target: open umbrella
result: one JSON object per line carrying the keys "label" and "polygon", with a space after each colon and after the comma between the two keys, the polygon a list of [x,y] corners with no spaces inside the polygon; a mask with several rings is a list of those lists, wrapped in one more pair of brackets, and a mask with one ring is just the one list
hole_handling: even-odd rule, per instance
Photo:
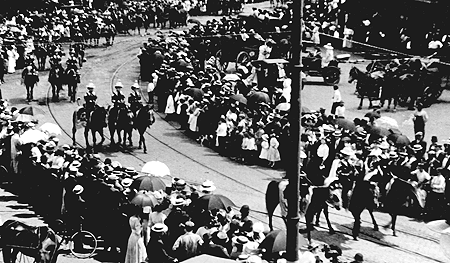
{"label": "open umbrella", "polygon": [[21,142],[24,144],[31,143],[35,143],[39,141],[40,140],[44,140],[48,139],[48,135],[41,131],[33,129],[32,129],[25,131],[20,137]]}
{"label": "open umbrella", "polygon": [[36,117],[35,117],[31,115],[23,114],[19,114],[15,115],[12,119],[12,121],[23,122],[29,122],[36,121]]}
{"label": "open umbrella", "polygon": [[60,135],[62,134],[61,129],[57,124],[51,123],[44,123],[40,128],[41,131],[47,133],[49,135]]}
{"label": "open umbrella", "polygon": [[233,94],[235,95],[231,95],[230,98],[231,99],[232,99],[239,102],[239,103],[246,104],[247,104],[247,98],[246,98],[241,94]]}
{"label": "open umbrella", "polygon": [[374,121],[374,124],[375,126],[385,128],[389,130],[390,129],[397,129],[399,128],[398,123],[396,120],[390,117],[384,116],[382,116]]}
{"label": "open umbrella", "polygon": [[[282,251],[286,251],[286,239],[287,231],[285,230],[274,230],[267,234],[267,235],[264,240],[263,240],[259,246],[259,248],[264,249],[266,249],[266,251],[274,253]],[[306,246],[308,243],[306,239],[301,235],[298,235],[298,240],[299,246]]]}
{"label": "open umbrella", "polygon": [[197,204],[199,208],[202,208],[206,210],[221,209],[225,209],[225,210],[229,207],[236,207],[236,205],[228,198],[222,195],[218,194],[209,194],[203,196],[198,199]]}
{"label": "open umbrella", "polygon": [[166,187],[166,185],[163,180],[159,177],[151,176],[140,176],[134,180],[130,187],[139,191],[140,190],[154,191],[163,190],[165,191]]}
{"label": "open umbrella", "polygon": [[149,206],[154,207],[158,202],[156,198],[151,194],[138,193],[131,201],[131,203],[141,207]]}
{"label": "open umbrella", "polygon": [[197,88],[190,88],[186,90],[185,89],[184,94],[191,96],[195,101],[202,101],[204,93],[201,89]]}
{"label": "open umbrella", "polygon": [[353,121],[347,119],[341,118],[337,118],[335,122],[338,126],[344,129],[352,131],[356,131],[356,126]]}
{"label": "open umbrella", "polygon": [[380,127],[374,126],[373,126],[369,128],[369,133],[375,135],[382,136],[382,137],[390,135],[391,133],[388,129]]}
{"label": "open umbrella", "polygon": [[152,161],[148,162],[142,167],[141,172],[158,177],[163,177],[167,175],[170,175],[170,171],[166,164],[163,163],[158,161]]}
{"label": "open umbrella", "polygon": [[393,143],[397,146],[407,146],[410,144],[410,140],[409,139],[406,135],[400,134],[393,133],[395,134],[390,134],[387,138],[387,140]]}
{"label": "open umbrella", "polygon": [[27,106],[25,107],[20,109],[19,112],[21,114],[31,115],[32,116],[43,115],[46,113],[43,110],[32,106]]}
{"label": "open umbrella", "polygon": [[206,254],[202,254],[195,257],[193,257],[182,262],[187,263],[234,263],[232,262],[236,263],[236,261],[234,260],[217,257]]}
{"label": "open umbrella", "polygon": [[259,91],[257,92],[250,93],[248,97],[247,96],[248,102],[249,102],[257,104],[258,103],[270,103],[270,99],[268,94],[264,92],[259,92]]}
{"label": "open umbrella", "polygon": [[381,115],[379,111],[375,110],[370,112],[369,112],[364,115],[364,117],[372,118],[376,119],[381,117]]}
{"label": "open umbrella", "polygon": [[201,26],[202,24],[199,20],[192,18],[190,18],[186,21],[189,23],[197,24],[197,25]]}

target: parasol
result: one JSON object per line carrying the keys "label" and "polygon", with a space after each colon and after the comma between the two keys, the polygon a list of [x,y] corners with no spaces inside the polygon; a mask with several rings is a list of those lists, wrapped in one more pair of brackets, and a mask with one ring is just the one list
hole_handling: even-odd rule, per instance
{"label": "parasol", "polygon": [[138,190],[145,190],[153,192],[153,191],[164,190],[165,192],[166,186],[166,185],[162,180],[160,177],[150,176],[140,176],[134,180],[130,187],[131,188]]}
{"label": "parasol", "polygon": [[391,133],[388,129],[380,127],[374,126],[373,126],[369,128],[369,133],[375,135],[382,136],[382,137],[390,135]]}
{"label": "parasol", "polygon": [[26,106],[28,107],[21,108],[18,112],[18,113],[28,115],[35,116],[39,115],[43,115],[46,113],[43,110],[32,106]]}
{"label": "parasol", "polygon": [[259,92],[255,92],[251,93],[247,98],[249,103],[250,102],[255,104],[260,103],[270,103],[270,99],[268,94],[267,93],[258,91]]}
{"label": "parasol", "polygon": [[197,25],[201,26],[202,24],[199,20],[192,18],[190,18],[186,21],[189,23],[197,24]]}
{"label": "parasol", "polygon": [[399,128],[398,123],[396,120],[390,117],[384,116],[382,116],[374,121],[374,124],[375,126],[385,128],[389,130],[390,129],[397,129]]}
{"label": "parasol", "polygon": [[[275,253],[283,251],[286,251],[286,239],[287,231],[285,230],[274,230],[267,234],[267,235],[264,240],[263,240],[259,246],[259,248],[264,249],[268,252]],[[298,235],[298,242],[300,247],[308,245],[307,241],[302,235]]]}
{"label": "parasol", "polygon": [[189,88],[184,91],[184,94],[191,96],[195,101],[202,101],[204,93],[201,89],[197,88]]}
{"label": "parasol", "polygon": [[148,162],[142,167],[141,172],[144,173],[158,177],[163,177],[167,175],[170,175],[170,171],[166,164],[163,163],[158,161],[151,161],[149,162]]}
{"label": "parasol", "polygon": [[231,96],[230,95],[230,99],[232,99],[238,102],[243,104],[247,104],[247,98],[246,98],[241,94],[235,94]]}
{"label": "parasol", "polygon": [[25,131],[20,137],[22,144],[32,143],[36,143],[41,140],[46,140],[48,139],[48,135],[41,131],[33,129],[32,129]]}
{"label": "parasol", "polygon": [[379,111],[375,110],[372,111],[367,113],[363,116],[366,117],[376,119],[381,117],[381,115]]}
{"label": "parasol", "polygon": [[202,208],[206,210],[220,209],[224,209],[225,210],[229,207],[235,207],[236,205],[228,198],[222,195],[218,194],[209,194],[203,196],[198,199],[197,204],[199,208]]}
{"label": "parasol", "polygon": [[406,135],[394,133],[389,135],[388,134],[387,140],[393,143],[397,146],[407,146],[411,143],[410,142],[409,138]]}
{"label": "parasol", "polygon": [[224,76],[222,80],[225,81],[236,81],[240,80],[240,77],[238,75],[234,74],[228,74]]}
{"label": "parasol", "polygon": [[141,207],[151,206],[153,208],[156,204],[157,206],[158,202],[157,199],[151,194],[139,193],[131,200],[131,203],[137,205]]}
{"label": "parasol", "polygon": [[336,125],[337,125],[342,128],[346,130],[352,131],[356,131],[356,126],[353,121],[351,121],[347,119],[341,118],[336,119]]}
{"label": "parasol", "polygon": [[62,133],[61,129],[57,124],[51,123],[44,123],[40,128],[41,131],[47,133],[49,135],[55,135],[55,136],[63,134]]}
{"label": "parasol", "polygon": [[12,119],[12,121],[23,122],[29,122],[36,121],[36,118],[33,116],[25,114],[19,114],[15,115]]}

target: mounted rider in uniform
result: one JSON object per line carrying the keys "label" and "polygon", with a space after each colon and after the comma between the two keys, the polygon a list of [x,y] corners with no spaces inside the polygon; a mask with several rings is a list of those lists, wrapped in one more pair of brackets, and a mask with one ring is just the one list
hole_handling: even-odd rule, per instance
{"label": "mounted rider in uniform", "polygon": [[136,80],[135,82],[131,87],[132,91],[129,96],[128,98],[128,102],[130,105],[132,111],[136,116],[137,111],[142,107],[141,100],[140,90],[140,86]]}
{"label": "mounted rider in uniform", "polygon": [[123,86],[123,85],[120,80],[116,83],[115,87],[116,91],[114,92],[113,93],[111,100],[114,105],[114,107],[125,107],[125,97],[121,90],[122,90]]}
{"label": "mounted rider in uniform", "polygon": [[85,103],[84,108],[85,106],[86,111],[91,111],[95,109],[96,104],[97,96],[94,91],[95,87],[95,86],[91,81],[87,86],[88,91],[85,93],[84,97]]}

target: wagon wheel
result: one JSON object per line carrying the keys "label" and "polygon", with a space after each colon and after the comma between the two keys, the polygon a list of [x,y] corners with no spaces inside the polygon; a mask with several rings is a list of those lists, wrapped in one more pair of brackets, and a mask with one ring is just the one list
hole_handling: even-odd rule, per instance
{"label": "wagon wheel", "polygon": [[35,263],[36,261],[37,260],[33,257],[28,256],[24,254],[20,251],[19,251],[16,256],[16,258],[14,262],[17,263]]}
{"label": "wagon wheel", "polygon": [[339,68],[335,67],[327,67],[323,69],[322,74],[323,79],[326,84],[333,85],[338,84],[340,80],[340,75],[341,73]]}
{"label": "wagon wheel", "polygon": [[9,173],[5,166],[1,165],[0,166],[0,179],[3,184],[9,182],[10,182],[11,178],[9,178]]}
{"label": "wagon wheel", "polygon": [[249,54],[245,51],[242,51],[237,55],[236,60],[235,67],[236,71],[237,71],[239,67],[244,65],[248,63],[249,62],[251,58]]}
{"label": "wagon wheel", "polygon": [[222,50],[218,50],[216,53],[216,67],[221,71],[225,71],[228,67],[228,61],[227,61],[223,58],[223,54]]}
{"label": "wagon wheel", "polygon": [[424,90],[423,94],[421,98],[421,101],[424,107],[428,107],[432,105],[441,95],[443,91],[443,90],[439,85],[435,84],[433,85],[427,85]]}
{"label": "wagon wheel", "polygon": [[98,243],[96,237],[91,233],[87,231],[83,230],[74,234],[71,238],[69,244],[69,248],[71,252],[72,255],[78,258],[83,259],[89,258],[93,256],[96,251]]}

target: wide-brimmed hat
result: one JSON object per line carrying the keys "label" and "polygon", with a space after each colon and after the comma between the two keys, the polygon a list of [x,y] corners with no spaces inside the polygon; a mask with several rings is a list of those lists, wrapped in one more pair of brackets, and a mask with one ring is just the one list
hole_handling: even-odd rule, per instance
{"label": "wide-brimmed hat", "polygon": [[130,187],[133,182],[133,179],[129,178],[126,178],[121,181],[122,186],[126,188]]}
{"label": "wide-brimmed hat", "polygon": [[186,200],[185,200],[182,198],[175,198],[177,199],[172,199],[171,202],[172,205],[175,206],[181,206],[186,204]]}
{"label": "wide-brimmed hat", "polygon": [[140,86],[137,80],[136,80],[131,87],[132,89],[136,88],[139,89],[140,87]]}
{"label": "wide-brimmed hat", "polygon": [[329,133],[331,133],[335,131],[335,128],[334,130],[333,126],[326,124],[325,123],[322,127],[324,131],[324,132]]}
{"label": "wide-brimmed hat", "polygon": [[412,148],[412,150],[416,151],[420,151],[424,149],[423,148],[422,145],[418,144],[414,144]]}
{"label": "wide-brimmed hat", "polygon": [[178,178],[173,178],[172,183],[172,187],[177,190],[180,190],[185,188],[186,184],[185,180]]}
{"label": "wide-brimmed hat", "polygon": [[56,149],[56,144],[52,141],[48,142],[47,142],[44,147],[44,151],[49,152],[54,152]]}
{"label": "wide-brimmed hat", "polygon": [[88,89],[95,89],[95,85],[91,82],[85,87]]}
{"label": "wide-brimmed hat", "polygon": [[77,195],[81,194],[84,190],[84,187],[80,185],[76,185],[73,189],[72,192]]}
{"label": "wide-brimmed hat", "polygon": [[399,157],[398,153],[395,151],[390,151],[389,154],[390,159],[391,158],[395,158]]}
{"label": "wide-brimmed hat", "polygon": [[338,129],[333,132],[333,136],[338,137],[342,136],[342,134],[341,130]]}
{"label": "wide-brimmed hat", "polygon": [[324,47],[327,49],[334,49],[334,48],[331,43],[327,43]]}
{"label": "wide-brimmed hat", "polygon": [[232,242],[236,244],[245,244],[250,241],[249,240],[246,236],[245,236],[236,236],[232,238]]}
{"label": "wide-brimmed hat", "polygon": [[204,193],[210,193],[216,190],[216,187],[212,181],[208,180],[204,181],[200,187],[200,191]]}
{"label": "wide-brimmed hat", "polygon": [[136,175],[138,174],[137,170],[133,167],[126,167],[124,171],[126,173],[132,176]]}
{"label": "wide-brimmed hat", "polygon": [[163,233],[167,231],[168,229],[168,228],[165,224],[161,223],[157,223],[155,224],[151,227],[151,231],[158,233]]}
{"label": "wide-brimmed hat", "polygon": [[123,88],[123,85],[120,80],[115,84],[115,88]]}

